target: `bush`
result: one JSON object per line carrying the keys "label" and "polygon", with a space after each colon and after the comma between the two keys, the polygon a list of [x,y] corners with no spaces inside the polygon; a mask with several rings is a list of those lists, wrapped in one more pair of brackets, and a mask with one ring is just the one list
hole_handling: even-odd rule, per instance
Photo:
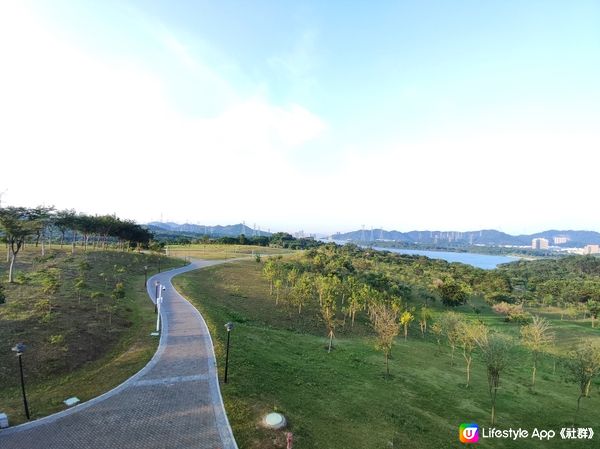
{"label": "bush", "polygon": [[530,314],[523,310],[523,305],[521,304],[517,305],[504,302],[500,302],[500,303],[493,305],[492,308],[495,312],[500,314],[505,315],[504,321],[509,322],[513,322],[522,324],[526,324],[530,322],[532,318]]}

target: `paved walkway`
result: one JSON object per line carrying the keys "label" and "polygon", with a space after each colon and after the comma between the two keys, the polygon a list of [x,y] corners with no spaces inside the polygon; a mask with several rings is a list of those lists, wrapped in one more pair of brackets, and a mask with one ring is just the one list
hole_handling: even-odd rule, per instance
{"label": "paved walkway", "polygon": [[194,261],[191,265],[156,275],[148,280],[149,297],[154,298],[154,281],[159,280],[165,287],[162,316],[166,318],[158,351],[148,365],[140,372],[110,392],[65,411],[36,421],[0,431],[0,449],[44,448],[49,449],[166,449],[170,448],[237,449],[222,403],[216,371],[216,365],[211,338],[203,318],[195,308],[176,292],[171,283],[171,278],[180,273],[224,262],[220,261]]}

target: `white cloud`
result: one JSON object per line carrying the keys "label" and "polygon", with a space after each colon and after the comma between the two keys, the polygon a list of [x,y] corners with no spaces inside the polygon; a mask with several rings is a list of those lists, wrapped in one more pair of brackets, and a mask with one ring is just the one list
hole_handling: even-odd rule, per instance
{"label": "white cloud", "polygon": [[[175,219],[217,219],[241,221],[259,215],[246,198],[266,177],[272,182],[282,182],[292,179],[294,170],[286,160],[286,152],[318,137],[327,128],[323,121],[300,105],[275,106],[259,95],[243,98],[235,92],[235,88],[190,54],[176,38],[167,39],[168,47],[194,72],[200,71],[224,92],[222,113],[208,118],[195,118],[178,111],[169,98],[166,81],[143,67],[99,59],[55,35],[19,3],[3,3],[0,10],[0,55],[7,70],[0,71],[0,149],[14,157],[2,157],[14,167],[3,170],[0,188],[9,187],[11,193],[4,198],[11,204],[37,204],[42,202],[100,213],[114,211],[124,216],[147,220],[156,218],[161,211]],[[282,201],[286,193],[280,189],[272,193]]]}

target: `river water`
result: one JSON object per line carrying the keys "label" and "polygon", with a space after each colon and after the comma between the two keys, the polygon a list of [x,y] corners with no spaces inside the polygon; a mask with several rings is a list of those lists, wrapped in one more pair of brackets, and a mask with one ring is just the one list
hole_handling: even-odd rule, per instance
{"label": "river water", "polygon": [[449,262],[458,262],[471,265],[483,269],[494,269],[500,264],[507,263],[519,260],[519,258],[515,257],[495,255],[489,255],[464,252],[430,251],[431,250],[418,250],[391,248],[373,247],[375,250],[388,251],[396,253],[414,255],[426,256],[428,258],[445,260]]}

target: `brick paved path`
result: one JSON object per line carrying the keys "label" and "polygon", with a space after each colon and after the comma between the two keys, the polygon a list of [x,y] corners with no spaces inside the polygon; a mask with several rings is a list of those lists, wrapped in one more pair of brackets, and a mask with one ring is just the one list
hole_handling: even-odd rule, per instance
{"label": "brick paved path", "polygon": [[157,353],[145,368],[120,386],[101,396],[70,409],[33,422],[0,431],[0,449],[44,449],[161,449],[176,448],[237,449],[223,406],[218,383],[212,342],[205,323],[198,311],[174,290],[170,281],[174,275],[223,262],[219,261],[194,261],[191,265],[157,275],[148,280],[148,294],[154,299],[154,281],[159,280],[165,287],[162,314],[166,319]]}

